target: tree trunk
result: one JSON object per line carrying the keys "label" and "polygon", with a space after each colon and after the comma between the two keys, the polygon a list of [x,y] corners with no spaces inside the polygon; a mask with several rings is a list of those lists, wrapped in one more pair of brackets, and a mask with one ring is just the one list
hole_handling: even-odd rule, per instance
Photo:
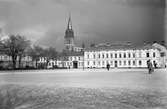
{"label": "tree trunk", "polygon": [[38,67],[37,62],[37,58],[35,61],[35,67],[37,68]]}
{"label": "tree trunk", "polygon": [[22,56],[20,54],[19,59],[19,68],[21,68],[21,66]]}
{"label": "tree trunk", "polygon": [[16,62],[17,56],[12,56],[13,68],[14,69],[16,69]]}
{"label": "tree trunk", "polygon": [[49,62],[50,59],[47,59],[46,64],[46,69],[47,69]]}

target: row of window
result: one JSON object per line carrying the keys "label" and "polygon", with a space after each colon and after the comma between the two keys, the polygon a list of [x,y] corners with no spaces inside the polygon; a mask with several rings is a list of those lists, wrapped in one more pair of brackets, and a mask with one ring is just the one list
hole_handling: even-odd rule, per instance
{"label": "row of window", "polygon": [[78,60],[76,59],[81,60],[81,57],[76,58],[78,57],[76,56],[74,57],[69,57],[70,62],[71,61],[76,60]]}
{"label": "row of window", "polygon": [[[116,54],[110,53],[112,54],[107,53],[105,57],[105,54],[100,55],[102,54],[98,54],[98,58],[95,53],[94,55],[93,53],[93,57],[94,59],[99,58],[106,58],[104,57],[109,58],[109,57],[112,58],[135,58],[136,56],[136,54],[134,53],[130,54],[132,53],[125,54],[127,53],[121,54],[120,52],[119,54],[115,53]],[[146,57],[150,57],[150,53],[146,53]],[[153,56],[154,57],[156,57],[156,53],[154,51]],[[90,57],[90,56],[88,53],[87,56],[88,60]],[[140,56],[138,57],[141,57],[141,53]]]}
{"label": "row of window", "polygon": [[[5,60],[6,61],[11,61],[12,59],[13,58],[6,55],[1,55],[0,58],[1,61]],[[28,56],[26,57],[22,57],[22,61],[31,61],[32,58]],[[18,58],[17,59],[18,61]]]}
{"label": "row of window", "polygon": [[[109,61],[111,62],[107,61],[97,61],[99,62],[93,61],[93,65],[99,65],[99,66],[103,65],[103,66],[107,64],[107,63],[111,65],[111,66],[115,65],[116,66],[120,65],[119,66],[125,65],[123,66],[129,65],[129,66],[133,65],[133,66],[137,65],[137,61],[133,60],[135,61],[129,61],[131,60],[127,61]],[[138,65],[142,65],[142,61],[140,59],[138,62]],[[90,61],[87,61],[87,65],[89,66],[90,65]]]}
{"label": "row of window", "polygon": [[[72,66],[73,64],[73,62],[68,62],[63,64],[66,66]],[[78,62],[78,66],[83,66],[83,62]]]}

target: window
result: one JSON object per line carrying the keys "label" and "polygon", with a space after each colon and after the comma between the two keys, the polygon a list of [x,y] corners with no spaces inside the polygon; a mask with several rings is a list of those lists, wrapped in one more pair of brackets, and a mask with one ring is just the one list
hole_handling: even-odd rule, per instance
{"label": "window", "polygon": [[124,65],[126,65],[126,61],[124,61]]}
{"label": "window", "polygon": [[98,65],[101,65],[101,63],[102,62],[98,61]]}
{"label": "window", "polygon": [[78,57],[78,60],[80,60],[80,57]]}
{"label": "window", "polygon": [[159,56],[164,57],[165,55],[165,53],[163,52],[159,54],[161,55]]}
{"label": "window", "polygon": [[122,56],[120,52],[119,57],[120,59]]}
{"label": "window", "polygon": [[51,63],[49,63],[49,66],[51,66]]}
{"label": "window", "polygon": [[141,58],[142,57],[141,50],[139,53],[139,57]]}
{"label": "window", "polygon": [[124,58],[126,58],[126,53],[124,53]]}
{"label": "window", "polygon": [[104,58],[104,54],[102,54],[103,59]]}
{"label": "window", "polygon": [[87,56],[88,60],[89,58],[89,53]]}
{"label": "window", "polygon": [[119,65],[121,66],[122,65],[122,61],[119,61]]}
{"label": "window", "polygon": [[100,54],[98,56],[100,59]]}
{"label": "window", "polygon": [[153,56],[154,57],[156,57],[156,53],[154,51]]}
{"label": "window", "polygon": [[93,57],[95,60],[96,57],[94,53]]}
{"label": "window", "polygon": [[89,66],[89,61],[87,63]]}
{"label": "window", "polygon": [[110,57],[113,58],[113,54],[111,52]]}
{"label": "window", "polygon": [[149,53],[146,53],[146,57],[149,57]]}
{"label": "window", "polygon": [[128,65],[131,65],[131,61],[128,61]]}
{"label": "window", "polygon": [[142,65],[142,61],[140,59],[139,64],[140,65]]}
{"label": "window", "polygon": [[113,65],[113,61],[110,61],[110,64]]}
{"label": "window", "polygon": [[93,61],[93,64],[96,65],[95,61]]}
{"label": "window", "polygon": [[129,59],[131,56],[130,52],[128,55]]}
{"label": "window", "polygon": [[117,58],[117,54],[115,54],[115,58]]}
{"label": "window", "polygon": [[134,60],[133,63],[134,67],[136,64],[136,62]]}
{"label": "window", "polygon": [[109,57],[107,53],[106,56],[107,59]]}
{"label": "window", "polygon": [[103,60],[102,64],[104,65],[105,63]]}
{"label": "window", "polygon": [[133,58],[135,58],[136,57],[134,52],[133,54]]}

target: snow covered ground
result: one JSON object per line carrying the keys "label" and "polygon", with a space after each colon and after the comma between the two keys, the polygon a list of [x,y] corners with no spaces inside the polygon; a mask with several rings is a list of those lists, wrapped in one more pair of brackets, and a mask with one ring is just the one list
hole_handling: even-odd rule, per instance
{"label": "snow covered ground", "polygon": [[68,70],[43,70],[25,71],[3,72],[0,73],[0,109],[47,109],[167,109],[167,69],[157,69],[153,74],[149,75],[146,69],[113,69],[109,71],[102,69],[97,70],[91,69],[81,70],[75,70],[72,69]]}

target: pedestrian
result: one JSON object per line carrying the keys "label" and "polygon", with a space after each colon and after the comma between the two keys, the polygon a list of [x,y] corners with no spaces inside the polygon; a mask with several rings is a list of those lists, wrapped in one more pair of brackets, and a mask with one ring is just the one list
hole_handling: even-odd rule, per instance
{"label": "pedestrian", "polygon": [[157,68],[157,64],[154,60],[153,62],[155,70]]}
{"label": "pedestrian", "polygon": [[107,63],[107,68],[108,72],[110,68],[110,64],[108,63]]}
{"label": "pedestrian", "polygon": [[148,73],[151,74],[152,74],[153,70],[154,72],[153,66],[150,60],[147,61]]}

